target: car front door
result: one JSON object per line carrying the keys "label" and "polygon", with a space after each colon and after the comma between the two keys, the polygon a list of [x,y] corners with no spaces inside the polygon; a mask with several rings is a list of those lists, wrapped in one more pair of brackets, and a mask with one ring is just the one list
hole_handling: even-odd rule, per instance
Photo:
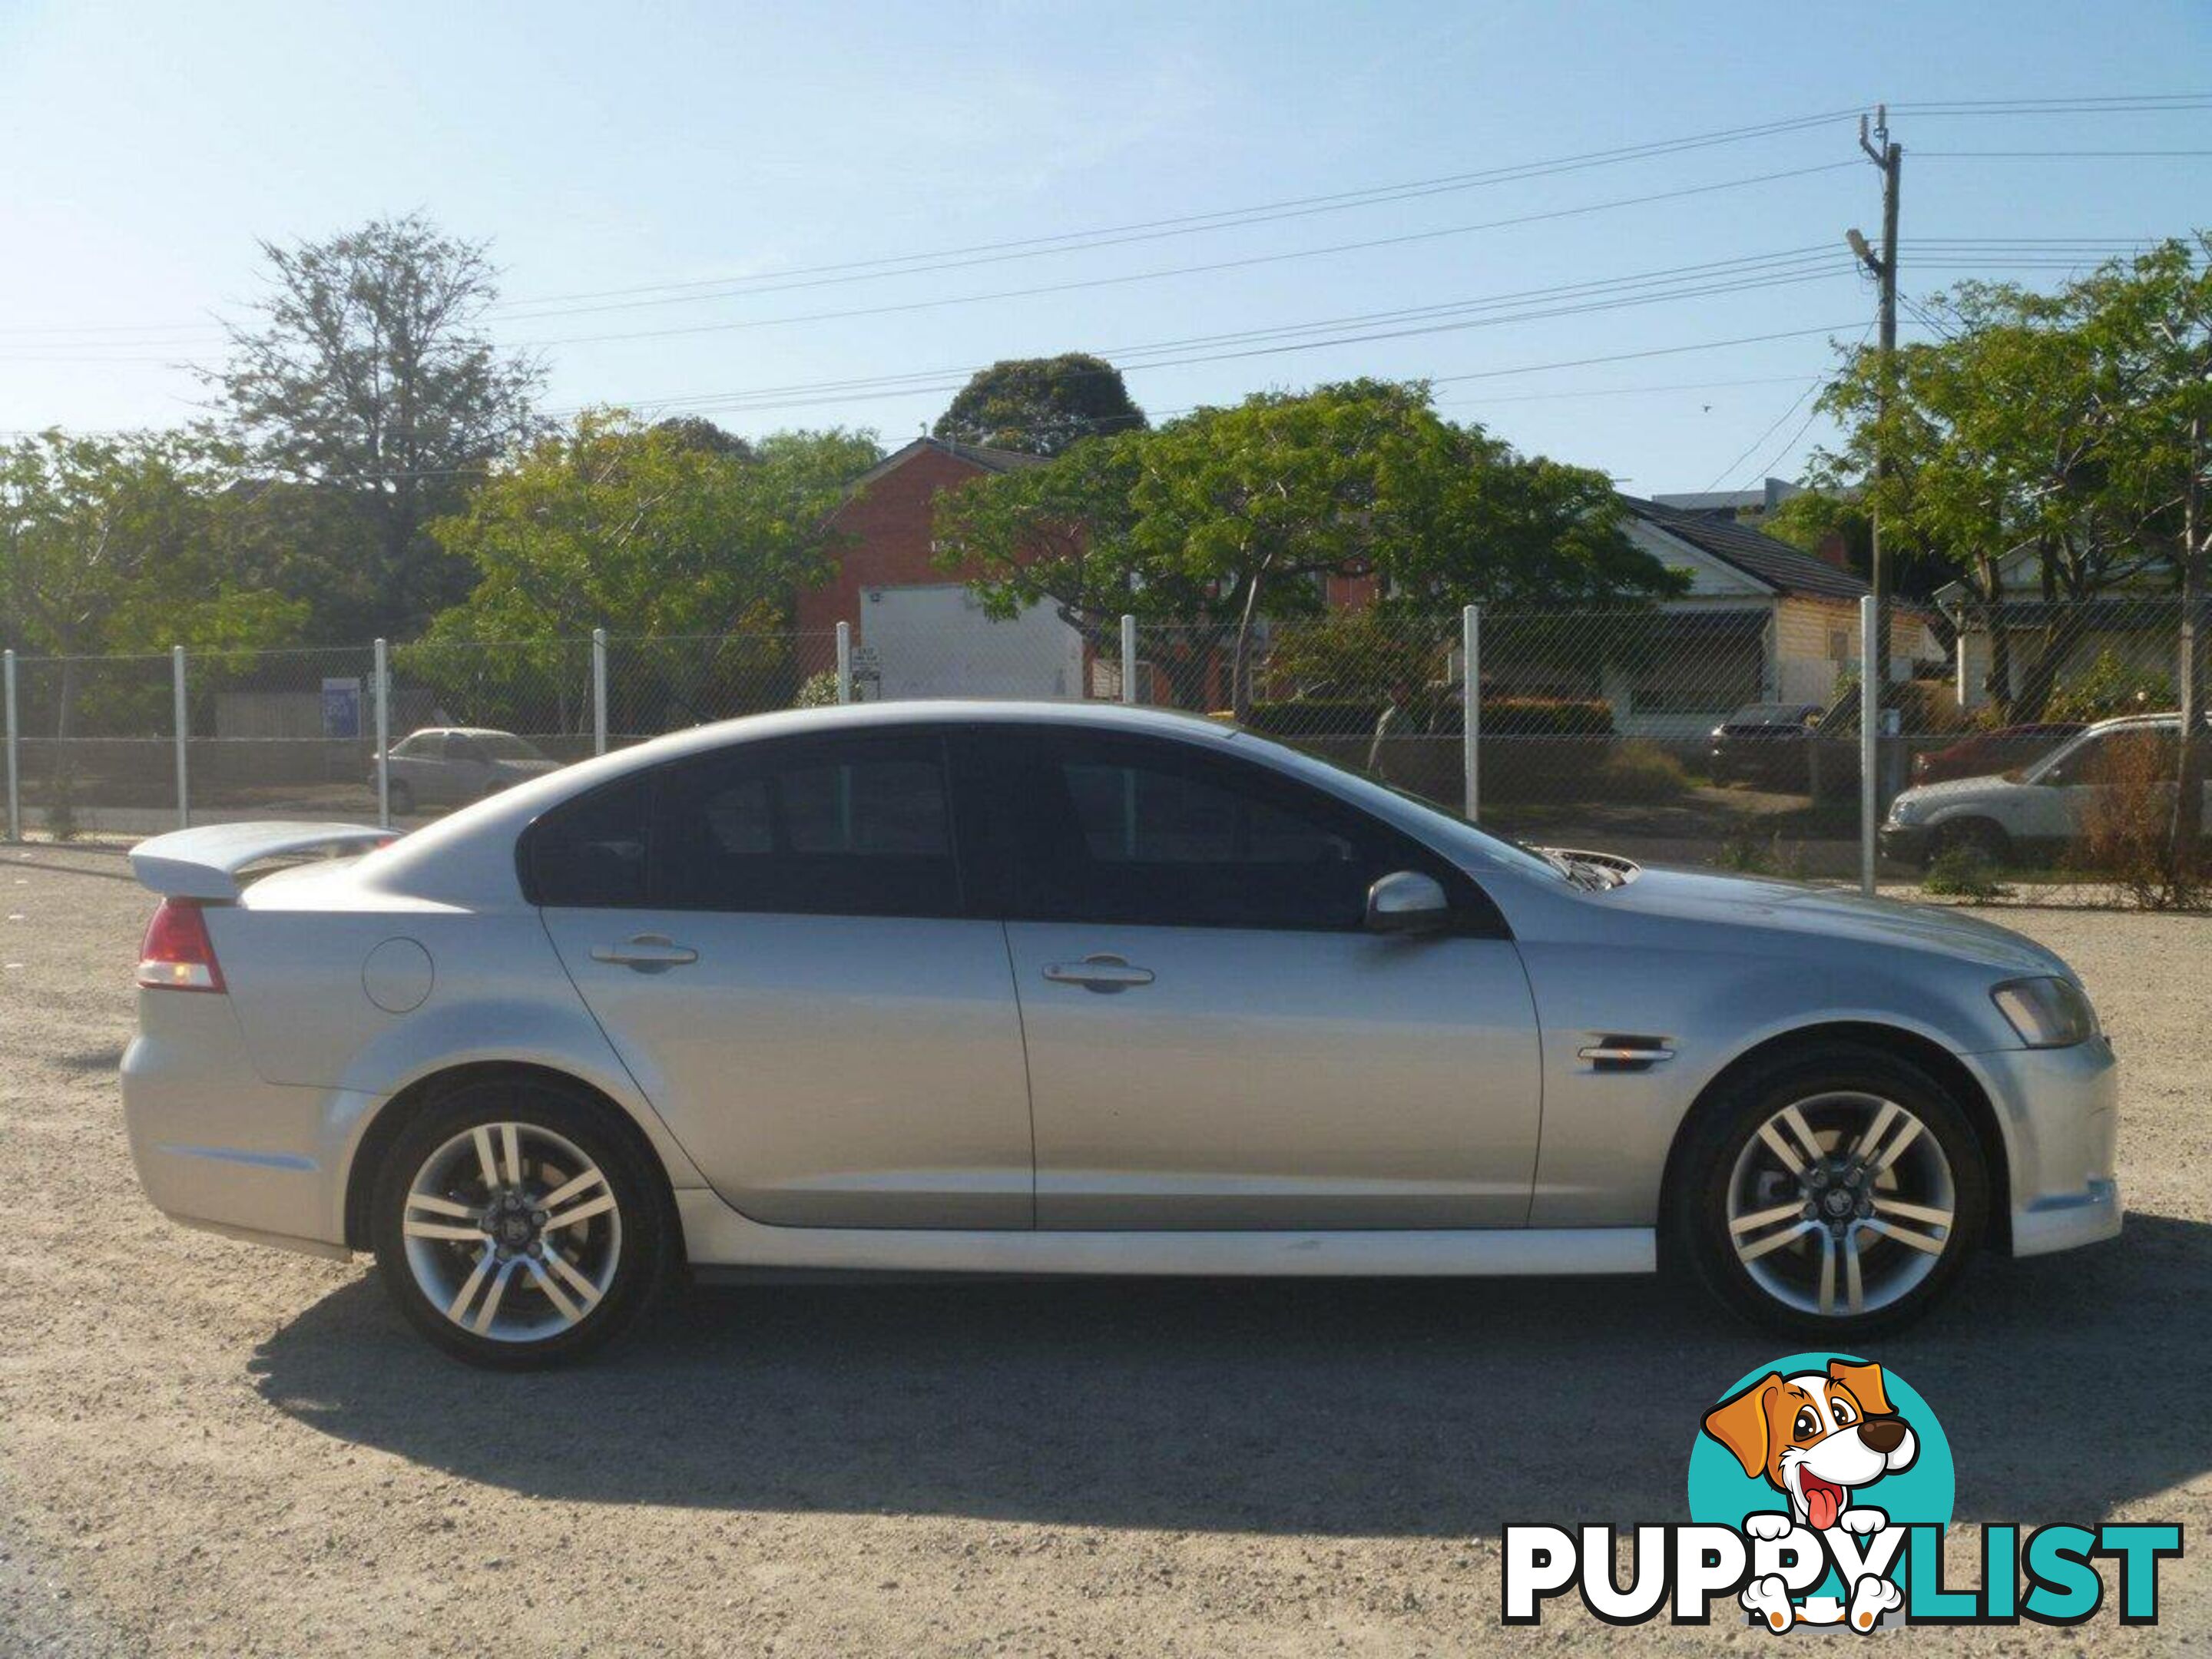
{"label": "car front door", "polygon": [[1000,924],[965,901],[942,738],[916,730],[750,743],[666,766],[570,804],[530,832],[525,866],[562,961],[627,1066],[720,1196],[753,1220],[798,1226],[1025,1228],[1033,1224],[1033,1152],[1018,1017]]}
{"label": "car front door", "polygon": [[[1526,1223],[1536,1152],[1540,1097],[1538,1033],[1528,980],[1504,926],[1472,879],[1384,823],[1270,769],[1221,754],[1221,744],[1039,727],[990,738],[990,837],[1025,1036],[1036,1139],[1038,1226],[1066,1229],[1307,1229],[1510,1226]],[[1368,886],[1398,868],[1434,875],[1453,900],[1450,927],[1426,937],[1370,933],[1363,926]]]}

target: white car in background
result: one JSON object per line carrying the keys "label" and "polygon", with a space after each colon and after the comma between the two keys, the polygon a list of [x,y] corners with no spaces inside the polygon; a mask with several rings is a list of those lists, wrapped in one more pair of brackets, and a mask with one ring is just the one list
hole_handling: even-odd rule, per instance
{"label": "white car in background", "polygon": [[[405,817],[423,806],[455,806],[470,803],[528,779],[556,770],[562,763],[548,757],[526,740],[510,732],[484,728],[434,727],[416,730],[393,745],[387,757],[390,811]],[[378,781],[373,766],[368,783],[374,792]]]}
{"label": "white car in background", "polygon": [[[2161,756],[2169,786],[2179,775],[2180,715],[2169,714],[2120,717],[2095,724],[2034,763],[2000,775],[1960,779],[1906,789],[1895,798],[1879,836],[1884,855],[1922,866],[1951,848],[1971,848],[2001,864],[2019,857],[2061,853],[2083,833],[2090,808],[2105,787],[2115,756],[2127,745],[2154,744]],[[2206,822],[2212,824],[2212,784],[2208,784]]]}

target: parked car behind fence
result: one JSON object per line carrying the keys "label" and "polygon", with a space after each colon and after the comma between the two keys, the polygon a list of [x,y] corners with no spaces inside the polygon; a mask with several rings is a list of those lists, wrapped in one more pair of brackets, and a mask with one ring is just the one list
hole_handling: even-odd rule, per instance
{"label": "parked car behind fence", "polygon": [[[450,806],[465,804],[529,778],[556,770],[560,765],[526,740],[509,732],[485,729],[436,727],[416,731],[392,746],[388,756],[390,809],[404,815],[423,806]],[[377,785],[373,765],[368,781],[372,791]]]}

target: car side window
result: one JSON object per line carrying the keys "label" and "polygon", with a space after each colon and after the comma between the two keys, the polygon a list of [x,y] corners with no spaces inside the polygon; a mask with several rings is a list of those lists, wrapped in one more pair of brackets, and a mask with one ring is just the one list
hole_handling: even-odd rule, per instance
{"label": "car side window", "polygon": [[557,807],[531,827],[523,839],[520,864],[526,893],[535,904],[564,908],[634,908],[647,901],[647,832],[652,789],[650,773],[626,777]]}
{"label": "car side window", "polygon": [[1407,867],[1446,877],[1441,860],[1381,823],[1265,769],[1203,753],[1195,745],[1079,734],[1031,737],[1005,796],[1013,819],[1005,840],[1016,869],[1009,913],[1025,920],[1346,932],[1363,925],[1368,887],[1381,875]]}
{"label": "car side window", "polygon": [[657,907],[757,913],[947,917],[963,913],[942,741],[931,732],[891,734],[741,747],[665,769],[659,781],[653,820],[650,902]]}

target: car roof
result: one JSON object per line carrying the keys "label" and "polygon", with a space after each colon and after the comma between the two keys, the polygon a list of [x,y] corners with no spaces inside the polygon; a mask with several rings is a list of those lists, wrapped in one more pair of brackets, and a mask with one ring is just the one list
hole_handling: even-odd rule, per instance
{"label": "car roof", "polygon": [[[2178,709],[2161,712],[2118,716],[2095,722],[2086,729],[2093,733],[2136,727],[2150,728],[2179,726],[2181,717]],[[2212,722],[2212,713],[2207,713],[2208,722]]]}

